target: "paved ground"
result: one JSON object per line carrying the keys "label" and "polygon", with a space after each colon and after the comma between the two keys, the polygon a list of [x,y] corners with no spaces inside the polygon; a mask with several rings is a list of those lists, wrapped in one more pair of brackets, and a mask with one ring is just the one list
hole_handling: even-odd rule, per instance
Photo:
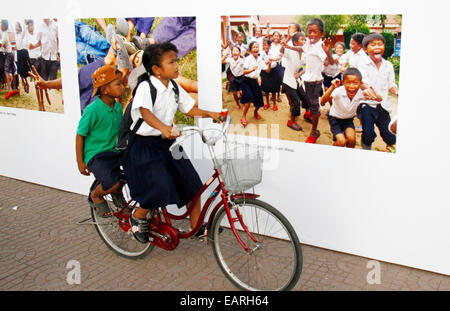
{"label": "paved ground", "polygon": [[[144,259],[133,261],[117,256],[105,246],[92,226],[75,224],[90,216],[85,196],[66,192],[0,176],[0,291],[108,291],[131,290],[167,291],[236,291],[235,287],[224,277],[215,261],[211,248],[207,244],[194,240],[182,240],[176,250],[169,252],[155,248],[151,254]],[[374,270],[366,268],[369,259],[304,245],[303,250],[304,259],[303,272],[295,290],[300,291],[398,291],[450,291],[450,277],[387,263],[380,262],[380,283],[372,285],[368,283],[368,273]],[[68,275],[73,277],[76,266],[71,264],[74,259],[80,264],[80,284],[67,284]]]}

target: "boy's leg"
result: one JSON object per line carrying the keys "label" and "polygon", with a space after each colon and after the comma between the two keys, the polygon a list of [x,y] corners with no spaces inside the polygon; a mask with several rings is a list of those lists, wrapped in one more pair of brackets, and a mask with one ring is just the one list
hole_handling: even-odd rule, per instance
{"label": "boy's leg", "polygon": [[371,107],[365,103],[360,106],[359,112],[361,119],[362,126],[363,130],[361,137],[361,144],[364,150],[371,150],[371,146],[376,137],[376,133],[375,132],[374,127],[376,116],[376,109]]}
{"label": "boy's leg", "polygon": [[341,134],[336,134],[335,137],[336,140],[335,141],[333,144],[334,146],[345,147],[347,144],[346,138],[344,133],[339,133]]}
{"label": "boy's leg", "polygon": [[317,139],[320,135],[320,133],[317,129],[320,114],[319,109],[319,100],[321,88],[321,84],[315,82],[311,83],[305,82],[305,92],[308,99],[309,107],[312,123],[311,131],[309,136],[305,142],[315,143]]}
{"label": "boy's leg", "polygon": [[354,148],[356,144],[356,134],[355,129],[349,127],[345,129],[346,147],[349,148]]}
{"label": "boy's leg", "polygon": [[389,124],[391,120],[389,113],[383,108],[382,108],[380,104],[377,108],[378,116],[375,122],[380,132],[380,134],[383,140],[388,146],[392,146],[395,145],[396,141],[396,136],[392,133],[389,130]]}

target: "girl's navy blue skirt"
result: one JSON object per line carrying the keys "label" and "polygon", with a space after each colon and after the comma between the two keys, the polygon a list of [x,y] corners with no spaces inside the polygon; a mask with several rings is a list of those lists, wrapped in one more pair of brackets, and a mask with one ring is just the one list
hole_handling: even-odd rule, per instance
{"label": "girl's navy blue skirt", "polygon": [[240,101],[241,104],[253,103],[255,108],[259,108],[263,106],[264,105],[263,100],[262,92],[261,88],[256,79],[245,77],[241,85],[242,93],[243,91]]}
{"label": "girl's navy blue skirt", "polygon": [[175,141],[164,139],[160,136],[144,136],[136,135],[135,139],[124,162],[124,171],[127,182],[130,189],[130,196],[136,201],[145,209],[152,209],[160,207],[164,207],[171,204],[175,204],[180,208],[191,202],[203,185],[199,176],[192,164],[184,152],[181,147],[175,148],[173,156],[169,148]]}

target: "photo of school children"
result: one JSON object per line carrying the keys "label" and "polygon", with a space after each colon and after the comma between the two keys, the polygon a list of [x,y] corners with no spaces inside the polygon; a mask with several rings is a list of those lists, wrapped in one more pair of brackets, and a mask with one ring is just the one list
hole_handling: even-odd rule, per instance
{"label": "photo of school children", "polygon": [[20,20],[2,19],[0,33],[0,106],[60,113],[64,113],[64,108],[60,67],[59,39],[58,30],[58,22],[56,18],[47,18],[43,19],[28,19]]}
{"label": "photo of school children", "polygon": [[[234,134],[257,136],[317,144],[396,153],[396,147],[401,28],[401,15],[381,15],[287,15],[267,16],[257,15],[221,16],[221,23],[223,108],[229,110],[234,124]],[[278,129],[275,133],[271,128]]]}

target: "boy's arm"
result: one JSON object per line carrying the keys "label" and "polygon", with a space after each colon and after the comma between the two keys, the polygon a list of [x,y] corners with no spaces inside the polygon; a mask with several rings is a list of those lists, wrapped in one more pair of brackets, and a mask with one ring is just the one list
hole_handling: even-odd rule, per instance
{"label": "boy's arm", "polygon": [[327,56],[327,59],[329,64],[333,64],[334,63],[334,59],[331,52],[332,42],[330,38],[326,38],[328,39],[325,39],[322,45],[322,47],[325,52]]}
{"label": "boy's arm", "polygon": [[322,106],[326,104],[328,102],[332,103],[332,97],[331,95],[334,90],[340,85],[340,81],[337,79],[333,81],[331,87],[329,88],[328,89],[321,98],[320,103]]}
{"label": "boy's arm", "polygon": [[84,161],[83,155],[84,151],[84,136],[80,135],[81,134],[76,134],[76,157],[78,168],[81,174],[88,176],[90,175],[90,172],[85,162]]}

